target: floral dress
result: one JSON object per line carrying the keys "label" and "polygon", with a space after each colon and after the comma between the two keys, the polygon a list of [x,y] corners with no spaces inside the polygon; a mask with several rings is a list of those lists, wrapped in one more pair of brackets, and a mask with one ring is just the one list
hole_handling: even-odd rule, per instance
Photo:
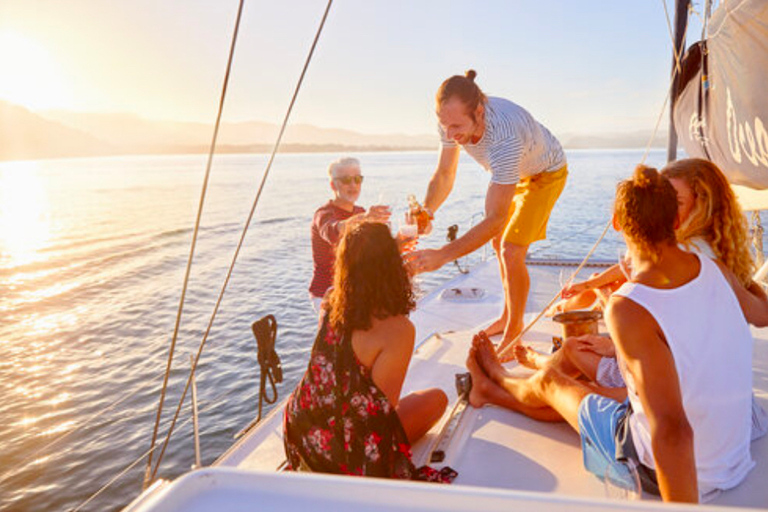
{"label": "floral dress", "polygon": [[416,468],[411,461],[411,447],[396,411],[382,391],[373,383],[370,370],[359,362],[351,347],[351,336],[339,337],[329,325],[327,315],[315,341],[307,371],[289,399],[285,409],[284,426],[284,441],[287,458],[291,469],[307,468],[319,472],[430,481],[448,483],[455,478],[456,472],[447,467],[439,471],[427,466]]}

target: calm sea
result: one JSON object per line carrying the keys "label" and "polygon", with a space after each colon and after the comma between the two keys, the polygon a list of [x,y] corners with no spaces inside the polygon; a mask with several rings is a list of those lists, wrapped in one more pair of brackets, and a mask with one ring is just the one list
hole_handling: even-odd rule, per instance
{"label": "calm sea", "polygon": [[[77,507],[148,450],[203,179],[205,157],[195,155],[78,159],[0,164],[0,488],[0,510],[70,510]],[[277,343],[286,378],[279,391],[285,397],[302,374],[317,323],[305,292],[312,272],[309,227],[314,210],[330,197],[326,166],[337,154],[296,154],[277,157],[197,371],[203,463],[210,463],[232,443],[233,435],[255,418],[259,375],[250,323],[266,314],[275,314],[279,323]],[[267,161],[264,155],[228,155],[215,158],[175,356],[163,424],[165,429],[210,316]],[[550,219],[549,240],[533,245],[532,256],[583,258],[608,221],[616,181],[629,174],[642,155],[641,151],[569,151],[570,180]],[[436,161],[436,152],[361,154],[365,180],[360,204],[387,203],[395,210],[394,225],[402,218],[409,192],[422,198]],[[489,176],[463,155],[454,192],[438,214],[434,234],[420,243],[423,248],[442,244],[447,226],[457,223],[462,233],[471,226],[473,214],[481,211]],[[160,475],[171,478],[189,469],[195,458],[188,402],[162,465]],[[92,501],[83,510],[117,510],[141,492],[143,459]],[[418,279],[421,293],[456,275],[452,265]],[[613,233],[599,248],[596,258],[615,259],[620,244]],[[665,154],[654,150],[647,163],[661,165]]]}

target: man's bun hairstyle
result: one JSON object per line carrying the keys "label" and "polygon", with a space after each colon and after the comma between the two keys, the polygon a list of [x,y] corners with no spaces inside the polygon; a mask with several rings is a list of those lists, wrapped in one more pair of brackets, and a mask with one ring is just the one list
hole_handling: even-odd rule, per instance
{"label": "man's bun hairstyle", "polygon": [[466,112],[475,120],[475,113],[478,106],[487,102],[487,97],[476,84],[475,79],[478,73],[473,69],[469,69],[462,75],[455,75],[445,80],[441,85],[436,94],[436,100],[437,108],[455,96],[459,98],[461,102],[466,105]]}

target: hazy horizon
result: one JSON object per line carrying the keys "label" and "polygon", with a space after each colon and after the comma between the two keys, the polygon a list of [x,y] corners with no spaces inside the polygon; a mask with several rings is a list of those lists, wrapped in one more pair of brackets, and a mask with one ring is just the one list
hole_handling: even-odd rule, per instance
{"label": "hazy horizon", "polygon": [[[462,2],[338,1],[333,5],[290,122],[343,129],[365,134],[432,135],[435,131],[433,96],[442,79],[470,68],[478,70],[478,83],[488,95],[507,97],[522,105],[556,134],[599,134],[653,129],[668,89],[672,52],[663,6],[657,3],[577,3],[553,0],[535,2],[489,0],[469,6]],[[53,110],[111,115],[133,115],[157,122],[214,122],[238,2],[183,1],[114,3],[85,0],[41,4],[39,0],[6,0],[0,4],[0,99],[41,113]],[[224,114],[225,122],[257,121],[280,124],[326,3],[322,0],[297,0],[284,3],[246,4]]]}

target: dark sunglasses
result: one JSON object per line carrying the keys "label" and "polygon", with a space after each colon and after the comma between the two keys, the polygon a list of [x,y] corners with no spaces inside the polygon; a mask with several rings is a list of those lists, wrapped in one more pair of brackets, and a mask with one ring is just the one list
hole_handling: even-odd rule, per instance
{"label": "dark sunglasses", "polygon": [[353,183],[353,182],[358,185],[362,183],[364,178],[361,174],[356,176],[348,176],[336,178],[333,179],[345,185],[349,185]]}

